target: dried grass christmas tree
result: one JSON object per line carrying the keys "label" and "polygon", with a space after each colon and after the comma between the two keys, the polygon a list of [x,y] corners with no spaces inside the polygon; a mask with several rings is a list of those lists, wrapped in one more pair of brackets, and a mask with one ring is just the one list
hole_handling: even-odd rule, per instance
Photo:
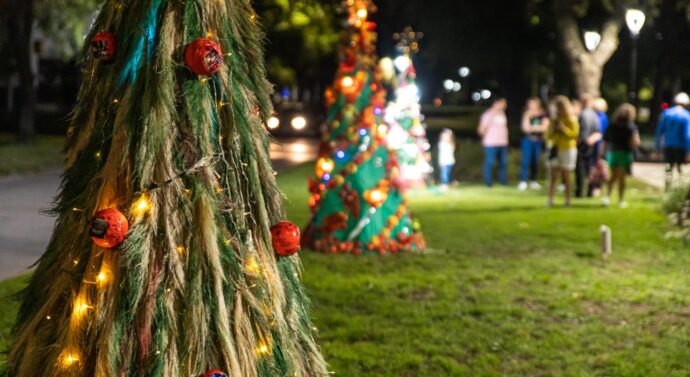
{"label": "dried grass christmas tree", "polygon": [[313,338],[305,294],[300,283],[300,263],[296,256],[276,256],[270,226],[286,219],[267,151],[267,136],[263,124],[272,111],[264,69],[260,27],[248,0],[106,0],[88,39],[94,41],[84,52],[84,80],[72,118],[62,190],[54,210],[59,218],[51,241],[24,293],[5,375],[15,377],[58,376],[112,377],[119,376],[201,376],[215,368],[235,377],[294,376],[327,376],[327,369]]}

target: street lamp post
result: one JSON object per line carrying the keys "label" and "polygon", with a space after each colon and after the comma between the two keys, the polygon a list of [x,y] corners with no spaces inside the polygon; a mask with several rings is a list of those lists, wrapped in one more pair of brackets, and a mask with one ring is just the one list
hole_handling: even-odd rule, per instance
{"label": "street lamp post", "polygon": [[631,35],[632,44],[631,51],[629,94],[629,100],[633,105],[637,106],[638,102],[637,70],[638,62],[638,41],[640,33],[645,23],[646,15],[641,10],[635,9],[629,9],[626,13],[626,23]]}

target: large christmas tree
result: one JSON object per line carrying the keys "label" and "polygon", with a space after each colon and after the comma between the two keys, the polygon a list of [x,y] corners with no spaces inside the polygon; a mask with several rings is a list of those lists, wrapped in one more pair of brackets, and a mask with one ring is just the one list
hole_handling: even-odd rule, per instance
{"label": "large christmas tree", "polygon": [[264,69],[260,26],[247,0],[106,0],[88,39],[92,42],[84,53],[84,80],[72,118],[62,190],[54,210],[59,217],[51,241],[23,294],[5,376],[12,377],[97,376],[200,377],[328,376],[325,364],[313,337],[304,293],[300,283],[300,262],[295,255],[300,238],[286,219],[267,151],[267,134],[263,126],[272,111]]}
{"label": "large christmas tree", "polygon": [[400,33],[395,33],[394,38],[398,43],[397,47],[401,55],[396,58],[394,62],[398,74],[395,91],[395,100],[387,105],[385,121],[389,126],[387,139],[388,147],[397,151],[397,156],[400,167],[400,179],[405,187],[421,187],[425,185],[433,170],[431,166],[430,145],[426,136],[426,130],[422,120],[419,91],[416,82],[416,71],[411,57],[419,51],[419,40],[423,37],[422,33],[414,32],[412,28],[408,26]]}
{"label": "large christmas tree", "polygon": [[329,109],[327,122],[329,127],[325,135],[315,169],[315,178],[310,181],[312,218],[305,234],[304,243],[316,250],[329,253],[382,254],[419,250],[425,245],[417,223],[411,219],[405,197],[401,190],[396,152],[387,148],[386,141],[388,126],[383,122],[386,93],[376,69],[376,24],[368,20],[369,15],[375,11],[375,7],[370,0],[347,0],[344,5],[348,15],[348,26],[342,42],[340,66],[333,86],[326,93]]}

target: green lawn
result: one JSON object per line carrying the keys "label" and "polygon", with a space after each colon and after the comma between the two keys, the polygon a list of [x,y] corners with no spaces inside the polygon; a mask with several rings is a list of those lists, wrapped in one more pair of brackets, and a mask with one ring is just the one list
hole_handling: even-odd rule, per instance
{"label": "green lawn", "polygon": [[[411,194],[411,204],[424,227],[431,249],[428,254],[387,257],[362,257],[323,255],[302,251],[306,285],[312,293],[314,316],[325,355],[337,376],[375,377],[452,376],[685,376],[690,375],[690,254],[675,240],[664,240],[668,224],[661,212],[659,194],[636,184],[629,210],[601,209],[595,201],[578,201],[573,209],[546,209],[544,196],[536,193],[519,193],[511,188],[488,189],[464,184],[443,197],[431,191]],[[292,220],[303,225],[307,220],[305,178],[312,168],[308,166],[279,176],[281,185],[290,201],[288,210]],[[614,255],[605,261],[599,256],[599,224],[612,226],[614,237]],[[5,304],[0,312],[1,345],[6,347],[7,329],[16,308]],[[21,288],[21,280],[0,284],[0,295],[4,296]]]}
{"label": "green lawn", "polygon": [[60,152],[64,142],[64,137],[60,136],[51,136],[39,135],[33,143],[24,145],[16,143],[16,136],[11,134],[0,133],[0,175],[19,173],[35,172],[47,169],[60,167],[63,160]]}

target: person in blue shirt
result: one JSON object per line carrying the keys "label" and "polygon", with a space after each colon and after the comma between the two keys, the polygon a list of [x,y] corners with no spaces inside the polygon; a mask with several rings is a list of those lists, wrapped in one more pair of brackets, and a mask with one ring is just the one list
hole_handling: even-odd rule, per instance
{"label": "person in blue shirt", "polygon": [[669,188],[672,182],[674,169],[677,170],[679,175],[682,173],[682,167],[686,163],[689,149],[690,149],[690,112],[686,109],[690,104],[690,97],[685,93],[681,92],[675,96],[674,101],[675,106],[664,111],[656,131],[655,142],[656,152],[663,151],[664,159],[667,165],[666,187]]}
{"label": "person in blue shirt", "polygon": [[[603,98],[598,98],[594,100],[594,108],[596,112],[600,122],[600,129],[603,135],[605,133],[609,125],[609,118],[607,114],[608,110],[608,105],[607,101]],[[602,144],[600,140],[600,144]]]}
{"label": "person in blue shirt", "polygon": [[[600,130],[602,135],[605,135],[609,125],[609,118],[607,114],[608,110],[608,102],[603,98],[598,98],[594,100],[594,109],[599,119],[600,125]],[[595,145],[591,163],[594,167],[598,163],[600,159],[604,158],[605,152],[603,146],[603,140],[599,140]],[[590,185],[592,192],[592,196],[596,197],[600,196],[602,184],[590,183]]]}

